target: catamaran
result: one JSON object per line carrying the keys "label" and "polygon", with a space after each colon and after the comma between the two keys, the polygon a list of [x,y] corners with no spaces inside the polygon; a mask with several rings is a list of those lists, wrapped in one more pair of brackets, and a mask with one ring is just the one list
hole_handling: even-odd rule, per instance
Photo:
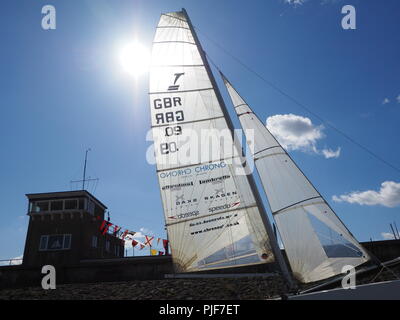
{"label": "catamaran", "polygon": [[[251,154],[285,250],[290,269],[283,257],[254,179],[251,167],[243,154],[240,140],[236,136],[232,122],[206,57],[187,12],[183,11],[162,14],[157,27],[153,44],[149,86],[151,121],[157,172],[167,231],[176,273],[193,272],[271,263],[277,265],[290,286],[294,287],[293,277],[302,283],[309,283],[341,275],[343,266],[350,265],[356,267],[373,260],[372,256],[362,247],[325,200],[237,91],[221,72],[222,77],[244,132],[253,134]],[[225,132],[224,141],[220,142],[221,132]]]}

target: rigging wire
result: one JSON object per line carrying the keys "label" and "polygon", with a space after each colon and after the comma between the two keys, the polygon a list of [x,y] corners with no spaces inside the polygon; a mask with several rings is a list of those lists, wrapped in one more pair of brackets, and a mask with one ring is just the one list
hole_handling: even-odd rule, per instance
{"label": "rigging wire", "polygon": [[[267,79],[256,71],[248,66],[238,58],[232,54],[218,43],[212,39],[195,27],[195,28],[200,33],[212,43],[248,71],[253,74],[269,86],[290,100],[295,104],[303,109],[320,121],[328,127],[332,129],[341,135],[349,141],[363,150],[379,161],[387,165],[387,166],[400,173],[400,168],[399,168],[387,161],[377,154],[352,138],[347,134],[335,126],[331,123],[325,120],[317,114],[304,104],[299,101],[280,88],[271,81]],[[206,52],[205,53],[211,63],[217,70],[221,72],[221,71]]]}

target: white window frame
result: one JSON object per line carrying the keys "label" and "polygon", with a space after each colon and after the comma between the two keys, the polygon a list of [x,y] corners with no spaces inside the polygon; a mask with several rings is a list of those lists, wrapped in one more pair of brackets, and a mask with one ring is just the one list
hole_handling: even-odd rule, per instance
{"label": "white window frame", "polygon": [[[39,243],[39,251],[57,251],[70,250],[71,248],[72,235],[70,234],[52,234],[50,235],[41,235]],[[49,249],[48,246],[49,242],[49,238],[53,236],[63,236],[63,239],[62,248],[58,249]],[[69,238],[69,246],[67,247],[65,247],[66,239],[67,238]],[[45,248],[42,248],[42,242],[45,241]],[[45,239],[47,240],[42,240]]]}

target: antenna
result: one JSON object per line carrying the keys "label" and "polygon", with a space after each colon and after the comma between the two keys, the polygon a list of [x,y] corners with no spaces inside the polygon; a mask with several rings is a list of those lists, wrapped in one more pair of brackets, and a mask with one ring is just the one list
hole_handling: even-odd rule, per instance
{"label": "antenna", "polygon": [[88,152],[92,150],[90,149],[91,148],[87,149],[85,154],[84,169],[83,173],[82,190],[86,189],[85,188],[85,183],[86,173],[87,157]]}
{"label": "antenna", "polygon": [[[69,182],[71,183],[75,183],[82,182],[82,190],[85,190],[85,182],[93,181],[97,181],[97,183],[99,179],[98,178],[92,179],[86,179],[86,172],[87,162],[88,152],[91,151],[91,148],[88,148],[85,153],[84,167],[83,170],[83,179],[81,180],[73,180]],[[97,187],[97,184],[94,186]]]}

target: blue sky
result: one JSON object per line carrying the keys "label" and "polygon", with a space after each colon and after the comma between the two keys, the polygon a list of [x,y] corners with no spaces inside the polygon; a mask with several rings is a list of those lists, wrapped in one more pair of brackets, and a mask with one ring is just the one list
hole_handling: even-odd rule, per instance
{"label": "blue sky", "polygon": [[[0,260],[22,255],[28,222],[26,193],[71,190],[70,181],[81,179],[85,149],[89,148],[88,176],[101,179],[93,194],[109,207],[112,221],[134,231],[144,228],[144,233],[165,237],[162,210],[155,167],[147,164],[145,154],[149,144],[145,139],[150,124],[147,74],[135,79],[123,72],[117,60],[117,50],[123,42],[136,37],[149,49],[161,13],[186,8],[197,30],[204,49],[263,120],[275,115],[295,114],[294,120],[310,119],[312,128],[321,131],[323,138],[311,139],[308,147],[296,148],[296,141],[291,147],[290,154],[332,206],[359,241],[383,239],[382,232],[390,232],[389,223],[396,221],[400,227],[398,207],[400,196],[396,184],[384,191],[390,194],[356,194],[351,197],[356,203],[343,202],[351,191],[379,191],[384,181],[400,182],[399,173],[371,156],[269,86],[223,51],[219,46],[357,141],[399,168],[398,131],[400,104],[396,98],[400,95],[400,54],[399,21],[400,3],[395,0],[354,0],[348,1],[310,0],[295,4],[282,0],[259,1],[163,0],[140,1],[128,0],[92,0],[80,1],[46,0],[4,0],[2,4],[0,66],[1,103],[0,124],[0,191],[1,197]],[[48,3],[54,5],[57,11],[57,30],[45,31],[41,28],[41,8]],[[343,30],[341,26],[341,7],[349,3],[356,8],[357,30]],[[340,156],[328,159],[309,148],[340,150]],[[216,79],[229,107],[230,101],[221,80]],[[363,204],[366,198],[376,197],[376,203]],[[334,195],[342,202],[332,201]]]}

